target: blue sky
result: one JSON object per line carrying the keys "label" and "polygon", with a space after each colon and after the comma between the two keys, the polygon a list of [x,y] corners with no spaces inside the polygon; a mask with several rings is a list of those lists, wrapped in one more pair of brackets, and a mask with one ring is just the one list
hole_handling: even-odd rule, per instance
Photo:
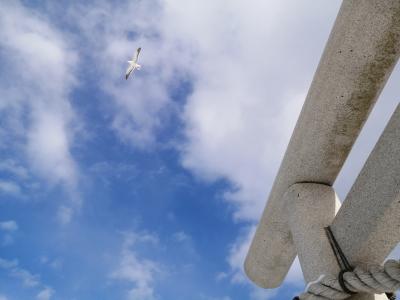
{"label": "blue sky", "polygon": [[[250,5],[241,1],[112,0],[92,1],[18,1],[0,0],[0,227],[0,300],[48,299],[211,300],[257,300],[289,298],[304,288],[300,268],[296,262],[281,289],[265,291],[253,285],[243,274],[242,265],[250,241],[341,2],[316,3],[312,1],[256,1]],[[343,199],[397,104],[399,72],[396,68],[334,186]],[[142,69],[125,82],[124,75],[128,60],[140,45]]]}

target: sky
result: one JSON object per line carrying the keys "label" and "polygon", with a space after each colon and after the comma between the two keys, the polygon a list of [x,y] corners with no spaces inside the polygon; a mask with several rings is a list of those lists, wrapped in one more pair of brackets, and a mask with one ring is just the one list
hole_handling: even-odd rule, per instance
{"label": "sky", "polygon": [[[264,290],[253,285],[242,272],[244,258],[339,8],[341,1],[267,1],[211,0],[201,1],[156,0],[44,1],[0,0],[0,300],[81,300],[104,299],[151,300],[268,300],[290,298],[304,288],[300,267],[296,261],[282,286],[272,290]],[[335,184],[338,195],[343,200],[398,103],[400,71],[397,66],[383,91]],[[138,47],[143,47],[139,59],[142,69],[125,81],[126,64]]]}

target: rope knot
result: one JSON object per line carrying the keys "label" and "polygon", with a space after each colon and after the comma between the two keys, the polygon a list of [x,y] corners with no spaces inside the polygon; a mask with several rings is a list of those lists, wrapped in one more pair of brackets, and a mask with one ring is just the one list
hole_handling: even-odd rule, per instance
{"label": "rope knot", "polygon": [[322,275],[315,281],[308,284],[304,293],[293,298],[293,300],[308,300],[325,299],[342,300],[360,292],[374,294],[378,294],[385,293],[389,300],[396,300],[396,295],[393,293],[400,288],[400,262],[395,260],[387,260],[383,267],[379,265],[370,265],[367,271],[360,267],[353,268],[349,263],[346,257],[339,246],[329,226],[325,230],[332,249],[334,253],[341,270],[337,277],[330,275]]}

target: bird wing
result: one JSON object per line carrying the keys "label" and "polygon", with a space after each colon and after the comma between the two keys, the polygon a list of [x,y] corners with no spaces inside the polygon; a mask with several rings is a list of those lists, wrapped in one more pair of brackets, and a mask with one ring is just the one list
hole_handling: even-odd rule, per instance
{"label": "bird wing", "polygon": [[135,62],[134,64],[133,62],[132,65],[131,63],[126,71],[125,78],[128,79],[129,75],[135,70],[136,66]]}
{"label": "bird wing", "polygon": [[137,50],[135,54],[132,59],[132,61],[136,63],[138,59],[139,54],[141,50],[141,47],[140,47],[138,48],[137,49]]}

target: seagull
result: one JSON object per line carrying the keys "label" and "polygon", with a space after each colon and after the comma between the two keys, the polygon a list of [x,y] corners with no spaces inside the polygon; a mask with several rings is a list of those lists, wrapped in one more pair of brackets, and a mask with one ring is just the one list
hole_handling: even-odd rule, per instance
{"label": "seagull", "polygon": [[136,53],[132,59],[128,61],[129,65],[128,70],[127,68],[125,76],[126,80],[127,80],[130,74],[136,69],[140,70],[139,69],[142,67],[138,64],[137,63],[139,54],[141,50],[141,47],[139,47],[136,51]]}

